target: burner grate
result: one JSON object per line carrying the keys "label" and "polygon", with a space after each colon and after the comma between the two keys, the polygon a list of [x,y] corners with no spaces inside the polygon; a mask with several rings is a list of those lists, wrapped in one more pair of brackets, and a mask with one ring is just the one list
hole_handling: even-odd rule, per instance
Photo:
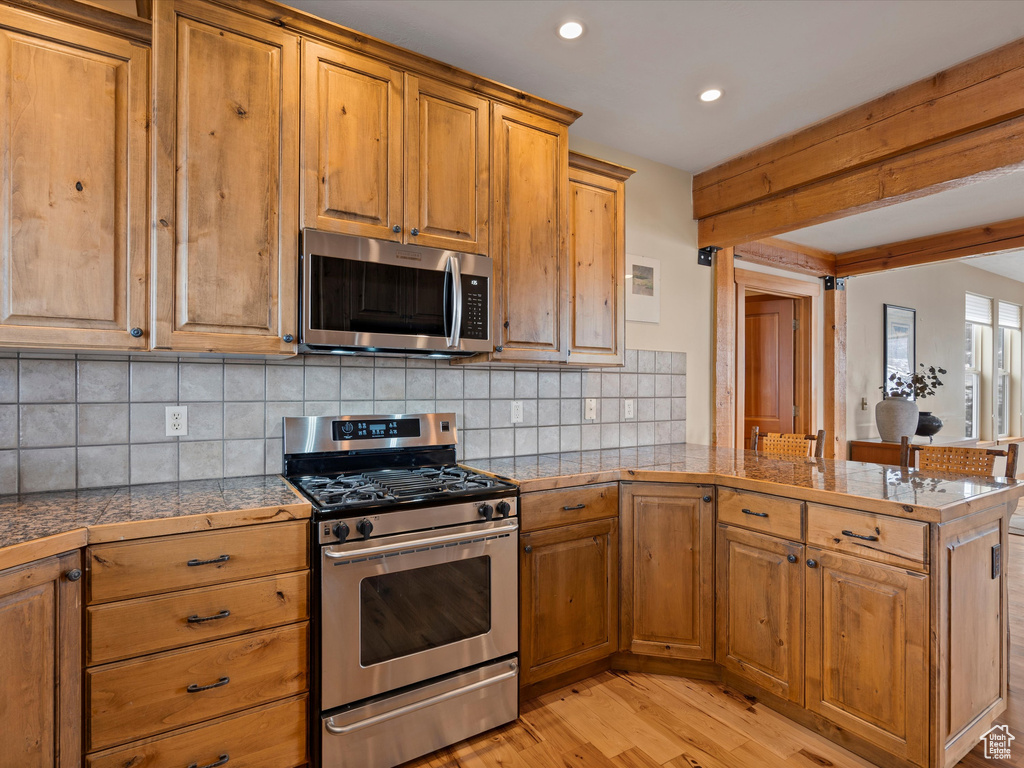
{"label": "burner grate", "polygon": [[298,485],[322,508],[352,508],[382,504],[416,498],[442,498],[447,496],[485,491],[502,485],[494,479],[459,467],[428,467],[411,469],[386,469],[336,476],[306,476],[294,478],[294,482]]}

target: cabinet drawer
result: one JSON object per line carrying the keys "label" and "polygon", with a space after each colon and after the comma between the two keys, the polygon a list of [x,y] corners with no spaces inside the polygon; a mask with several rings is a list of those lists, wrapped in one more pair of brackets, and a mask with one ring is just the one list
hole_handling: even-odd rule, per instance
{"label": "cabinet drawer", "polygon": [[88,590],[90,603],[156,594],[279,573],[301,570],[308,567],[308,529],[305,520],[285,523],[260,525],[209,532],[185,534],[133,541],[95,545],[88,548],[87,562],[89,570]]}
{"label": "cabinet drawer", "polygon": [[524,494],[520,501],[520,525],[524,532],[613,517],[618,515],[618,483],[580,487]]}
{"label": "cabinet drawer", "polygon": [[250,768],[296,768],[307,761],[307,697],[297,699],[261,708],[205,726],[87,756],[86,768],[124,768],[128,766],[144,766],[148,768],[182,768],[193,765],[206,766],[228,755],[227,768],[236,764]]}
{"label": "cabinet drawer", "polygon": [[87,664],[99,664],[287,624],[308,618],[308,571],[294,573],[178,592],[163,596],[141,598],[94,606],[87,609],[88,642],[87,647]]}
{"label": "cabinet drawer", "polygon": [[927,571],[928,555],[928,527],[926,523],[808,503],[808,521],[807,544],[847,553],[864,558],[917,570]]}
{"label": "cabinet drawer", "polygon": [[718,521],[797,541],[803,541],[803,502],[791,499],[725,488],[718,488],[717,512]]}
{"label": "cabinet drawer", "polygon": [[308,666],[307,650],[308,624],[301,624],[138,660],[87,670],[87,693],[89,749],[99,749],[153,735],[303,692],[307,688]]}

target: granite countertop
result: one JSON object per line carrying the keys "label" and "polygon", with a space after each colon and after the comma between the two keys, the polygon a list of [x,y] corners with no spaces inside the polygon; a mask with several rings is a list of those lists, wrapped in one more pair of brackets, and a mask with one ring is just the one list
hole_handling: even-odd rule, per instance
{"label": "granite countertop", "polygon": [[526,457],[464,462],[468,466],[513,480],[526,492],[572,486],[580,483],[622,480],[692,482],[724,485],[886,513],[933,522],[942,522],[995,503],[1024,496],[1024,483],[995,478],[976,478],[940,473],[922,473],[879,464],[822,459],[772,458],[747,451],[688,444],[561,453]]}
{"label": "granite countertop", "polygon": [[93,543],[226,527],[259,522],[309,518],[311,506],[279,475],[106,488],[101,489],[0,496],[0,567],[10,567],[20,551],[27,557],[21,562]]}

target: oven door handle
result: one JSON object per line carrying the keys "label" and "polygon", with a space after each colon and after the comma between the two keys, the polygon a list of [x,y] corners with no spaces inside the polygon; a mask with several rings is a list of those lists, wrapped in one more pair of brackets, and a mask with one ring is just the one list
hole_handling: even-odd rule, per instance
{"label": "oven door handle", "polygon": [[325,556],[331,559],[361,558],[399,551],[428,547],[433,549],[460,542],[506,534],[515,534],[518,530],[518,524],[514,524],[465,532],[441,537],[434,537],[394,543],[366,549],[358,549],[338,550],[327,548],[323,549]]}
{"label": "oven door handle", "polygon": [[497,676],[484,680],[416,702],[346,726],[338,726],[333,723],[333,718],[328,718],[325,722],[326,729],[332,734],[341,735],[347,734],[386,722],[451,699],[505,681],[514,677],[518,674],[518,665],[514,662],[510,662],[511,670]]}

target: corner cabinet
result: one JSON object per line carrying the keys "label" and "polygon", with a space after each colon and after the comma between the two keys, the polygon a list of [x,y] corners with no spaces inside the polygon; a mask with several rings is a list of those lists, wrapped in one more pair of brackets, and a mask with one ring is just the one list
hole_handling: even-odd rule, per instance
{"label": "corner cabinet", "polygon": [[149,348],[147,313],[148,210],[147,137],[149,54],[146,48],[118,37],[9,7],[0,7],[0,170],[0,346],[140,350]]}
{"label": "corner cabinet", "polygon": [[295,349],[298,228],[299,37],[275,25],[198,0],[166,0],[154,4],[154,85],[155,198],[154,349],[285,355]]}
{"label": "corner cabinet", "polygon": [[0,679],[0,711],[4,712],[0,720],[0,766],[7,768],[79,768],[81,764],[81,684],[82,676],[81,629],[82,607],[81,557],[78,550],[0,572]]}

